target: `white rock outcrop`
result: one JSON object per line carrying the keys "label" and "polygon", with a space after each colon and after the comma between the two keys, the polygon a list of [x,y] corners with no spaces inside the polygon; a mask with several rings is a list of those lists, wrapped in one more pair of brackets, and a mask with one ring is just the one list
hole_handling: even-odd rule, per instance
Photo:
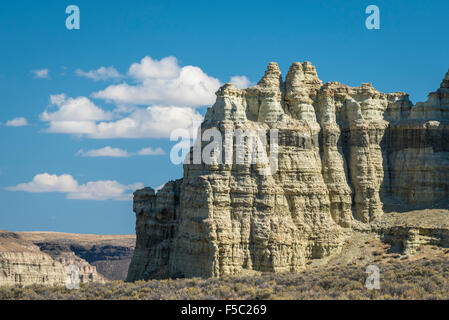
{"label": "white rock outcrop", "polygon": [[[218,277],[223,275],[257,271],[281,272],[302,270],[308,261],[338,253],[353,229],[359,229],[376,221],[391,207],[398,206],[404,208],[434,205],[449,199],[449,72],[436,93],[431,93],[427,102],[413,106],[406,93],[381,94],[369,82],[353,88],[333,81],[322,85],[313,64],[296,62],[291,66],[284,82],[277,63],[270,63],[264,75],[257,85],[246,89],[238,89],[230,83],[217,90],[217,101],[207,112],[200,132],[214,128],[226,137],[210,163],[195,164],[191,161],[185,164],[183,178],[166,184],[157,194],[150,188],[139,190],[134,194],[134,209],[137,220],[136,229],[137,237],[136,248],[128,274],[128,281],[169,276],[185,276]],[[273,174],[261,174],[271,171],[273,163],[258,161],[254,164],[246,157],[242,163],[224,161],[226,150],[233,150],[231,132],[264,129],[270,142],[271,130],[277,130],[279,145],[267,144],[267,153],[277,152]],[[208,143],[203,141],[200,147],[204,150]],[[192,161],[195,153],[193,148],[189,157]]]}

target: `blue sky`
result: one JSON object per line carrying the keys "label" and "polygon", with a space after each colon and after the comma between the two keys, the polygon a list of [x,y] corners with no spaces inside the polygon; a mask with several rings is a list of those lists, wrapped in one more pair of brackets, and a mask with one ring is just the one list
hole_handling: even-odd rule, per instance
{"label": "blue sky", "polygon": [[[436,90],[449,67],[448,17],[449,1],[225,1],[59,1],[19,1],[0,2],[0,151],[0,229],[19,230],[39,230],[107,234],[134,233],[134,216],[128,194],[139,185],[158,187],[168,180],[182,177],[182,167],[171,164],[168,153],[174,144],[166,136],[172,126],[183,126],[191,119],[204,114],[205,108],[213,102],[213,91],[216,86],[238,75],[242,85],[259,81],[269,61],[277,61],[285,75],[291,62],[309,60],[317,67],[318,74],[323,81],[337,81],[354,86],[371,81],[376,89],[385,92],[404,91],[410,93],[413,102],[425,100],[428,92]],[[380,8],[380,30],[366,30],[365,25],[365,8],[372,3]],[[72,3],[80,8],[80,30],[67,30],[65,8]],[[188,92],[192,85],[195,93]]]}

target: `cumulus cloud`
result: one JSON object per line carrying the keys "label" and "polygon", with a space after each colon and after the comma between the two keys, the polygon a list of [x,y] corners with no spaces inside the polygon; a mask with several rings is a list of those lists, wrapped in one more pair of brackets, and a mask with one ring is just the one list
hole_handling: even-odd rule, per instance
{"label": "cumulus cloud", "polygon": [[248,88],[249,87],[251,83],[249,79],[245,76],[233,76],[232,78],[231,76],[230,82],[234,84],[237,88],[242,89]]}
{"label": "cumulus cloud", "polygon": [[110,112],[107,112],[98,107],[86,97],[81,97],[74,99],[68,98],[64,95],[51,96],[52,103],[57,106],[57,110],[53,112],[49,111],[45,111],[40,117],[42,121],[48,122],[47,132],[72,134],[84,136],[95,139],[126,138],[168,138],[173,130],[181,128],[190,130],[197,123],[201,122],[203,118],[194,108],[170,106],[153,106],[145,108],[136,108],[130,113],[116,120],[112,120],[113,116]]}
{"label": "cumulus cloud", "polygon": [[[221,84],[219,80],[204,73],[198,66],[180,66],[177,59],[172,56],[157,60],[147,56],[136,63],[131,64],[125,78],[128,82],[108,86],[103,90],[93,93],[91,97],[114,103],[115,107],[113,112],[104,110],[87,97],[69,98],[65,94],[51,95],[50,100],[53,109],[49,108],[40,115],[41,120],[48,123],[47,132],[71,134],[96,139],[125,138],[169,138],[172,131],[176,129],[185,129],[190,130],[203,120],[201,114],[196,111],[196,107],[214,104],[215,98],[215,93]],[[119,76],[118,71],[112,67],[103,67],[87,72],[77,69],[77,74],[95,79],[105,79],[110,76]],[[243,88],[251,84],[246,76],[235,76],[230,79],[238,87]]]}
{"label": "cumulus cloud", "polygon": [[6,122],[5,126],[16,127],[27,126],[28,124],[27,120],[23,117],[17,117],[19,118],[15,118]]}
{"label": "cumulus cloud", "polygon": [[134,104],[138,105],[147,104],[172,105],[190,107],[195,107],[209,105],[215,101],[215,93],[221,84],[219,80],[204,73],[199,67],[193,66],[189,66],[179,67],[176,57],[168,57],[158,61],[148,57],[144,57],[140,62],[132,64],[128,72],[128,76],[135,80],[136,84],[129,84],[125,83],[109,86],[103,90],[93,94],[93,97],[113,102],[117,104]]}
{"label": "cumulus cloud", "polygon": [[112,180],[97,181],[89,182],[85,184],[80,184],[69,174],[56,175],[47,173],[43,173],[35,176],[31,182],[18,184],[17,186],[6,188],[10,191],[22,191],[34,193],[41,193],[52,192],[65,193],[67,199],[94,200],[115,200],[122,201],[132,199],[132,193],[128,192],[144,187],[142,183],[138,183],[130,185],[124,185]]}
{"label": "cumulus cloud", "polygon": [[128,75],[137,79],[145,80],[150,78],[171,79],[178,77],[180,73],[181,69],[176,58],[172,56],[167,57],[160,60],[155,60],[147,56],[142,59],[140,63],[134,63],[129,67]]}
{"label": "cumulus cloud", "polygon": [[119,148],[113,148],[109,146],[106,146],[106,147],[99,149],[84,151],[82,149],[77,152],[77,155],[85,157],[129,157],[130,155],[127,151]]}
{"label": "cumulus cloud", "polygon": [[65,94],[61,94],[57,95],[50,95],[50,101],[51,105],[56,106],[56,110],[52,112],[47,110],[40,115],[41,120],[53,122],[60,121],[76,121],[80,122],[85,121],[93,121],[108,120],[112,119],[112,113],[104,111],[93,103],[88,97],[67,98]]}
{"label": "cumulus cloud", "polygon": [[32,70],[33,75],[34,73],[34,78],[41,79],[48,79],[49,77],[49,70],[47,69],[42,69],[38,70]]}
{"label": "cumulus cloud", "polygon": [[96,70],[91,70],[86,72],[80,69],[75,70],[76,75],[94,80],[95,81],[113,79],[121,78],[122,77],[120,73],[113,67],[106,67],[102,66]]}
{"label": "cumulus cloud", "polygon": [[96,131],[88,135],[93,138],[168,138],[173,130],[180,128],[189,129],[193,127],[195,122],[202,122],[202,116],[192,108],[152,106],[145,109],[137,109],[128,116],[116,121],[98,123],[96,127]]}
{"label": "cumulus cloud", "polygon": [[143,148],[135,153],[130,153],[126,150],[118,148],[114,148],[107,146],[103,148],[86,151],[82,150],[82,149],[77,152],[76,155],[86,157],[128,157],[137,155],[140,156],[153,156],[164,155],[165,153],[162,148],[158,148],[154,149],[150,147],[146,148]]}
{"label": "cumulus cloud", "polygon": [[165,153],[163,149],[159,148],[153,149],[150,147],[146,148],[144,148],[137,152],[138,155],[143,156],[161,155],[164,155]]}

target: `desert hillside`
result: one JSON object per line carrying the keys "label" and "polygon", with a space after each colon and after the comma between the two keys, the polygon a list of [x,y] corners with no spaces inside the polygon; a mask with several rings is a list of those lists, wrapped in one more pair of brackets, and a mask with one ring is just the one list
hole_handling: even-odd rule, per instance
{"label": "desert hillside", "polygon": [[131,235],[113,235],[115,236],[60,233],[56,232],[16,232],[0,231],[0,285],[29,285],[33,284],[52,285],[61,285],[65,283],[66,277],[65,266],[75,264],[81,268],[81,282],[103,282],[109,280],[121,280],[125,279],[132,254],[134,249],[135,237]]}
{"label": "desert hillside", "polygon": [[[414,256],[391,252],[391,246],[368,234],[358,233],[342,248],[342,254],[323,263],[310,263],[302,273],[258,273],[203,279],[199,278],[138,281],[131,283],[120,281],[111,281],[104,283],[90,283],[82,284],[80,290],[69,290],[64,287],[36,285],[24,288],[0,288],[0,299],[140,299],[145,300],[176,299],[299,299],[447,299],[449,292],[449,250],[434,246],[423,245],[418,247]],[[380,269],[380,288],[376,290],[368,290],[364,284],[367,278],[366,265],[375,263]]]}
{"label": "desert hillside", "polygon": [[128,268],[133,252],[135,244],[135,235],[97,235],[49,232],[22,232],[18,234],[22,237],[21,238],[31,242],[38,246],[41,250],[53,257],[57,256],[63,252],[72,252],[77,256],[85,260],[91,265],[96,267],[97,271],[107,279],[112,280],[124,280],[127,274]]}

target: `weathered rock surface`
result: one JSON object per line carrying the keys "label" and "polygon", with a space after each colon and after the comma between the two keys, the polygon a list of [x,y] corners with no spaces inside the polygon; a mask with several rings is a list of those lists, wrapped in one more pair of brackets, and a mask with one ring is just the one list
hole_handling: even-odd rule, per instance
{"label": "weathered rock surface", "polygon": [[15,285],[24,286],[36,284],[49,285],[66,285],[68,267],[74,265],[79,269],[80,283],[95,282],[103,282],[107,280],[124,280],[126,276],[133,251],[135,242],[135,236],[115,236],[83,235],[49,232],[20,232],[14,233],[0,230],[0,286],[11,286]]}
{"label": "weathered rock surface", "polygon": [[391,245],[390,251],[411,255],[415,254],[417,249],[423,245],[431,245],[445,247],[449,247],[449,210],[433,209],[424,212],[419,210],[407,212],[408,213],[387,214],[376,222],[372,223],[372,230],[380,235],[381,239],[385,242]]}
{"label": "weathered rock surface", "polygon": [[54,285],[65,285],[66,276],[64,265],[53,259],[48,255],[40,251],[39,248],[28,242],[24,241],[16,234],[8,232],[0,231],[0,286],[11,286],[15,285],[24,286],[33,284]]}
{"label": "weathered rock surface", "polygon": [[[386,212],[433,206],[446,207],[449,196],[449,72],[437,91],[430,94],[427,102],[413,105],[406,93],[381,94],[369,82],[353,88],[334,81],[322,84],[312,63],[295,63],[291,67],[284,82],[276,63],[270,63],[263,77],[256,86],[241,90],[228,83],[218,90],[216,103],[207,111],[201,130],[216,128],[224,138],[209,163],[195,164],[195,149],[206,150],[210,139],[199,138],[187,158],[182,179],[169,182],[157,194],[149,187],[134,193],[134,210],[136,214],[136,248],[128,274],[128,281],[169,276],[185,276],[218,277],[223,275],[259,271],[281,272],[302,270],[309,261],[337,254],[353,230],[375,232],[370,225],[379,221]],[[277,155],[272,162],[255,161],[246,156],[240,164],[236,159],[238,153],[231,151],[231,162],[226,161],[228,149],[234,151],[232,132],[265,130],[269,142],[266,152]],[[272,143],[270,130],[278,130],[278,146]]]}
{"label": "weathered rock surface", "polygon": [[[22,239],[32,242],[44,252],[56,259],[66,259],[70,257],[89,264],[81,263],[86,269],[95,268],[98,273],[107,280],[125,280],[128,269],[133,253],[135,245],[135,236],[131,235],[99,235],[77,234],[54,232],[20,232],[19,234]],[[94,279],[97,276],[93,275]]]}

